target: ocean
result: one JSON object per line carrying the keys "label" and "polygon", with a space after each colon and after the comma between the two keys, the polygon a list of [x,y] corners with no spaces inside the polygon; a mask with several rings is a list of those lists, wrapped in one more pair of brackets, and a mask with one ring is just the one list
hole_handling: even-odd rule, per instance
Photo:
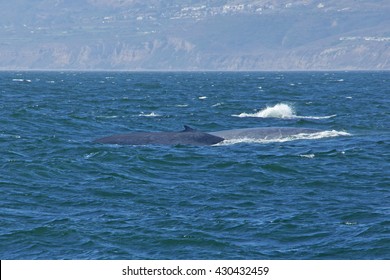
{"label": "ocean", "polygon": [[[0,259],[9,259],[300,259],[390,259],[390,72],[19,72],[0,72]],[[253,127],[291,127],[320,129],[320,133],[267,140],[238,139],[211,146],[161,146],[157,145],[127,146],[93,143],[96,138],[133,131],[181,131],[184,124],[204,132]]]}

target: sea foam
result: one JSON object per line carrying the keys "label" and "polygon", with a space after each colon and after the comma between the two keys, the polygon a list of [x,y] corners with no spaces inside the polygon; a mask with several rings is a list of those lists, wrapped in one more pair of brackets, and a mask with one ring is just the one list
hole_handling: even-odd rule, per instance
{"label": "sea foam", "polygon": [[351,134],[347,132],[343,131],[331,130],[323,131],[312,133],[300,133],[295,135],[291,135],[283,137],[277,138],[268,139],[264,138],[247,138],[249,137],[233,139],[225,140],[215,145],[230,145],[242,143],[259,143],[263,144],[272,143],[279,143],[300,140],[314,140],[319,139],[336,137],[343,136],[351,136]]}

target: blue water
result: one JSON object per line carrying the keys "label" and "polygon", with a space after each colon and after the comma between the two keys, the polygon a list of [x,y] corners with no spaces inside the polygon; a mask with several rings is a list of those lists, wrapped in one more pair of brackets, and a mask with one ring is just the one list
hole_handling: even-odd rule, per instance
{"label": "blue water", "polygon": [[[0,72],[0,197],[0,259],[390,259],[390,72],[340,72],[156,73],[107,72]],[[315,137],[284,138],[271,141],[237,142],[205,147],[179,146],[122,146],[91,143],[95,138],[132,131],[182,131],[183,123],[203,131],[240,128],[281,126],[315,128],[323,131]]]}

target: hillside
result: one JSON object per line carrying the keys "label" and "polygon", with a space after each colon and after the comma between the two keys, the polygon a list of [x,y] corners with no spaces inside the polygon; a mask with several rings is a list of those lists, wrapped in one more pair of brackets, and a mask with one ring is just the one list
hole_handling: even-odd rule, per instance
{"label": "hillside", "polygon": [[214,0],[173,1],[142,0],[15,0],[0,3],[2,14],[0,18],[0,69],[72,69],[81,70],[94,69],[127,70],[279,70],[371,69],[375,70],[390,69],[390,1],[365,1],[361,0],[321,1],[309,0],[293,1],[271,0]]}

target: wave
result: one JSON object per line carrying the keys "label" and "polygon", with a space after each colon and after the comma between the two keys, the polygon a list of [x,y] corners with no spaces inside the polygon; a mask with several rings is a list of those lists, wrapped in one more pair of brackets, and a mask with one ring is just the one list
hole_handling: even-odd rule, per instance
{"label": "wave", "polygon": [[334,117],[338,115],[322,116],[302,116],[296,115],[295,109],[290,105],[285,103],[279,103],[271,107],[268,106],[264,109],[258,112],[254,113],[242,113],[238,115],[233,115],[231,116],[243,118],[247,117],[264,118],[270,118],[293,119],[328,119]]}
{"label": "wave", "polygon": [[343,131],[330,130],[326,131],[322,131],[313,133],[300,133],[295,135],[291,135],[278,138],[267,139],[263,138],[242,138],[225,140],[215,145],[231,145],[241,143],[259,143],[263,144],[272,143],[277,143],[293,141],[298,140],[315,140],[319,139],[336,137],[343,136],[350,136],[353,134]]}

